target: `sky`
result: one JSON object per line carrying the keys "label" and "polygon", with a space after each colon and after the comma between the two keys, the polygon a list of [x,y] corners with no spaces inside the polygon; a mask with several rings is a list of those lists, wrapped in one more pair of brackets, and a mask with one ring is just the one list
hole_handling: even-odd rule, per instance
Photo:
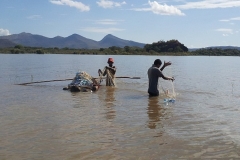
{"label": "sky", "polygon": [[86,38],[99,41],[109,33],[119,38],[132,41],[149,44],[160,41],[177,40],[189,48],[202,48],[212,46],[240,46],[240,0],[149,0],[0,0],[0,36],[16,34],[24,32],[51,38],[58,36],[67,37],[73,34],[78,34]]}

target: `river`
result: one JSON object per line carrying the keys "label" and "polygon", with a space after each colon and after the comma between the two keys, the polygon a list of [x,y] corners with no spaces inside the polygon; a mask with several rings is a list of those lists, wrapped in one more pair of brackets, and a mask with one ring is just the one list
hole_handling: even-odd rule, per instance
{"label": "river", "polygon": [[[182,159],[240,159],[240,111],[239,107],[240,101],[240,71],[239,57],[189,56],[144,56],[122,55],[69,55],[47,54],[42,55],[30,54],[0,54],[0,145],[0,159],[23,160],[57,160],[62,159],[66,160],[93,159],[127,159],[155,160]],[[62,89],[72,81],[65,81],[33,84],[29,85],[15,85],[26,82],[74,78],[76,71],[85,71],[97,78],[98,68],[103,69],[109,57],[113,57],[117,68],[116,76],[140,77],[141,79],[116,78],[116,87],[105,87],[105,80],[97,92],[72,93]],[[160,80],[159,90],[162,94],[158,97],[149,97],[147,93],[148,84],[147,71],[157,57],[164,61],[171,61],[172,65],[165,68],[163,74],[167,76],[175,76],[175,82]],[[167,90],[171,93],[176,92],[175,103],[164,103],[165,96],[162,89]]]}

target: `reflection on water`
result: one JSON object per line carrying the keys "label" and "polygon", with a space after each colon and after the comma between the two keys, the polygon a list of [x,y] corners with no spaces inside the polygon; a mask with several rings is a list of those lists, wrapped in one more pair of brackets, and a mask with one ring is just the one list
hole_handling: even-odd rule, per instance
{"label": "reflection on water", "polygon": [[148,112],[149,122],[148,127],[151,129],[155,129],[157,125],[160,120],[161,116],[163,116],[163,114],[161,112],[162,109],[159,103],[159,97],[155,97],[149,96],[148,101],[148,109],[147,114]]}
{"label": "reflection on water", "polygon": [[116,106],[115,92],[116,88],[111,86],[101,86],[97,94],[104,111],[105,111],[106,119],[111,120],[115,118],[116,114],[115,106]]}
{"label": "reflection on water", "polygon": [[105,103],[106,111],[106,118],[110,120],[114,118],[116,115],[116,111],[114,110],[115,104],[115,87],[107,86],[106,87],[105,96],[105,100],[104,98],[106,105]]}

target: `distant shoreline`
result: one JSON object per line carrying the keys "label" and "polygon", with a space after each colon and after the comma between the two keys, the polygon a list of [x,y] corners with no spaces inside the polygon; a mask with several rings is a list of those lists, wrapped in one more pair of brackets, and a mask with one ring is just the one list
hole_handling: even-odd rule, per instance
{"label": "distant shoreline", "polygon": [[148,53],[146,50],[138,48],[130,48],[130,50],[126,51],[122,48],[114,48],[114,50],[111,48],[91,49],[81,49],[61,48],[62,49],[56,48],[51,48],[31,47],[23,47],[15,48],[17,47],[12,47],[10,48],[0,48],[0,54],[62,54],[89,55],[150,55],[157,56],[155,55],[170,56],[240,56],[240,50],[236,49],[230,49],[210,48],[204,48],[193,51],[183,52],[156,52],[152,50],[151,49]]}

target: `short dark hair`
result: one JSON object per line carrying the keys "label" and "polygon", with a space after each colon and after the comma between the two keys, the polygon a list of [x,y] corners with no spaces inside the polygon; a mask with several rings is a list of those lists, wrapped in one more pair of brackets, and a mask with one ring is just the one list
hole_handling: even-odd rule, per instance
{"label": "short dark hair", "polygon": [[159,65],[157,64],[161,65],[162,63],[163,62],[159,59],[157,59],[154,61],[154,65]]}

